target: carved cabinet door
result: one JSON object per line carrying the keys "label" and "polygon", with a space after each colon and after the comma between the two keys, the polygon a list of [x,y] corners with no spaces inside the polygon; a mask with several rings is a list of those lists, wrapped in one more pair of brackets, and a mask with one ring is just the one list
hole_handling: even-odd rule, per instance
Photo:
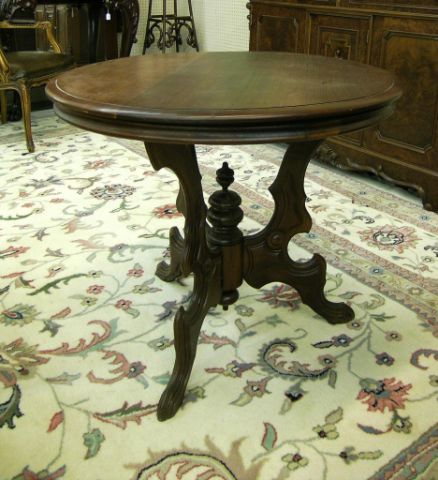
{"label": "carved cabinet door", "polygon": [[368,48],[371,17],[350,15],[314,13],[310,12],[310,38],[309,53],[352,60],[367,63],[368,57]]}
{"label": "carved cabinet door", "polygon": [[[368,63],[369,53],[369,43],[371,24],[371,17],[365,15],[325,14],[324,13],[310,12],[310,36],[309,53]],[[343,135],[344,140],[359,146],[362,145],[363,132],[356,132],[351,134]]]}
{"label": "carved cabinet door", "polygon": [[302,53],[306,51],[305,41],[306,21],[306,11],[301,8],[280,7],[276,6],[259,4],[253,4],[251,10],[251,24],[250,51],[280,51]]}
{"label": "carved cabinet door", "polygon": [[388,119],[380,123],[372,132],[368,132],[365,138],[367,148],[402,161],[414,164],[420,168],[438,170],[438,22],[424,18],[382,17],[375,17],[371,63],[395,73],[404,94],[397,103],[395,113]]}

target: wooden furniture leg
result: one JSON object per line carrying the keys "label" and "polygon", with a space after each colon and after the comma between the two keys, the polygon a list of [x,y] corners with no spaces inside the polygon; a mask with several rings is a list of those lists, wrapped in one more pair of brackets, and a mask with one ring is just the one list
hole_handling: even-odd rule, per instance
{"label": "wooden furniture leg", "polygon": [[300,295],[303,302],[332,324],[345,323],[354,318],[354,311],[344,303],[335,303],[326,299],[323,291],[326,280],[326,262],[320,255],[316,254],[308,261],[303,263],[293,261],[288,255],[288,245],[291,238],[297,233],[309,231],[312,223],[311,218],[305,207],[304,177],[311,155],[320,142],[314,141],[290,144],[285,154],[276,179],[269,189],[275,201],[275,210],[269,223],[261,232],[244,238],[244,271],[243,276],[247,283],[256,288],[260,288],[268,283],[277,281],[287,284],[296,289]]}
{"label": "wooden furniture leg", "polygon": [[35,151],[35,148],[32,136],[31,123],[31,105],[30,92],[28,86],[24,83],[20,83],[19,89],[24,127],[28,151],[31,153]]}
{"label": "wooden furniture leg", "polygon": [[134,1],[130,0],[119,0],[115,2],[122,18],[122,35],[119,57],[129,57],[133,45],[136,41],[136,36],[139,20],[139,4],[137,0]]}
{"label": "wooden furniture leg", "polygon": [[197,163],[195,150],[193,145],[180,145],[145,143],[147,153],[154,169],[168,168],[176,174],[180,183],[180,187],[176,202],[177,210],[185,216],[184,239],[177,227],[172,227],[170,231],[170,245],[171,259],[169,265],[164,261],[157,266],[156,274],[160,279],[170,282],[181,276],[186,277],[194,271],[193,267],[199,248],[198,241],[202,241],[198,237],[204,235],[207,209],[203,198],[200,172]]}
{"label": "wooden furniture leg", "polygon": [[185,276],[192,272],[194,273],[194,282],[193,293],[187,309],[180,308],[174,319],[174,336],[176,357],[172,376],[159,402],[157,415],[159,420],[166,420],[174,415],[183,401],[185,390],[195,358],[198,338],[203,321],[210,307],[215,306],[221,301],[221,256],[210,252],[206,242],[206,215],[207,211],[202,194],[201,177],[197,163],[194,145],[177,145],[146,143],[146,149],[153,167],[157,170],[166,167],[172,170],[179,179],[180,187],[177,203],[185,217],[184,240],[177,229],[172,229],[170,243],[172,257],[170,266],[162,263],[158,266],[157,273],[163,280],[170,281],[180,274]]}
{"label": "wooden furniture leg", "polygon": [[1,92],[0,90],[0,119],[2,124],[3,124],[7,122],[7,102],[6,91],[2,90]]}
{"label": "wooden furniture leg", "polygon": [[[187,277],[192,271],[192,267],[193,259],[188,257],[194,254],[189,252],[191,251],[177,227],[171,227],[169,235],[170,265],[165,260],[159,263],[156,269],[156,274],[162,281],[170,282],[180,277]],[[179,212],[186,216],[187,216],[187,211],[185,207],[185,203],[183,190],[181,188],[177,197],[176,205]],[[187,223],[185,230],[191,228]]]}
{"label": "wooden furniture leg", "polygon": [[88,9],[88,16],[89,20],[88,25],[88,42],[89,62],[94,64],[97,60],[97,53],[98,37],[99,21],[101,13],[101,5],[98,3],[91,2],[87,5]]}

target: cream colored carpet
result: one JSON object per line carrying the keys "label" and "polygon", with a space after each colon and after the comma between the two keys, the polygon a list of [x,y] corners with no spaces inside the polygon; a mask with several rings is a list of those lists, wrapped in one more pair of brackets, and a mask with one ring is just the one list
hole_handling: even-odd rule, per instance
{"label": "cream colored carpet", "polygon": [[[166,284],[154,276],[155,265],[166,255],[168,228],[184,221],[174,206],[179,184],[171,172],[153,172],[140,142],[125,142],[78,130],[47,114],[34,119],[36,154],[25,154],[21,122],[0,126],[0,479],[145,480],[296,480],[437,479],[438,433],[438,215],[422,210],[419,201],[394,189],[312,163],[306,176],[307,207],[315,222],[310,233],[300,235],[290,249],[293,258],[306,258],[319,251],[329,263],[326,292],[330,299],[350,302],[357,318],[348,325],[331,326],[309,309],[289,287],[275,283],[259,291],[243,285],[239,301],[227,311],[213,309],[204,322],[197,355],[184,406],[173,419],[160,424],[155,417],[156,405],[172,368],[174,358],[172,320],[176,309],[187,301],[192,279]],[[268,190],[283,155],[280,146],[206,147],[197,148],[207,195],[216,190],[215,171],[225,159],[236,172],[235,190],[242,196],[246,217],[241,228],[255,231],[268,221],[274,204]]]}

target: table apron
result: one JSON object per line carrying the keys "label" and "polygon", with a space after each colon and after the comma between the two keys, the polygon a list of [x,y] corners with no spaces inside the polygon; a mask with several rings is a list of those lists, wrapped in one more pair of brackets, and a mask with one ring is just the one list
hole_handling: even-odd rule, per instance
{"label": "table apron", "polygon": [[269,123],[233,125],[210,125],[206,124],[186,125],[132,122],[118,118],[112,118],[89,115],[89,112],[77,112],[58,103],[54,107],[56,113],[64,120],[74,125],[94,132],[112,136],[139,140],[154,143],[189,144],[213,144],[220,145],[243,144],[278,143],[289,143],[299,141],[319,140],[368,127],[390,116],[396,107],[393,103],[374,110],[353,114],[347,116],[302,122],[295,121],[290,123],[274,124]]}

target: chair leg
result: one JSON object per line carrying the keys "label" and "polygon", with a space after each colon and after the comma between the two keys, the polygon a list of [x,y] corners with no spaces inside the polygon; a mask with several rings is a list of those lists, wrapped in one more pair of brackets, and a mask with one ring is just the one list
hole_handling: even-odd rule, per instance
{"label": "chair leg", "polygon": [[25,132],[28,151],[31,153],[35,151],[35,148],[32,136],[31,125],[31,109],[30,92],[28,86],[21,83],[19,93],[20,93],[22,112]]}
{"label": "chair leg", "polygon": [[2,90],[1,92],[0,90],[0,115],[1,123],[3,124],[7,122],[7,102],[6,91]]}

